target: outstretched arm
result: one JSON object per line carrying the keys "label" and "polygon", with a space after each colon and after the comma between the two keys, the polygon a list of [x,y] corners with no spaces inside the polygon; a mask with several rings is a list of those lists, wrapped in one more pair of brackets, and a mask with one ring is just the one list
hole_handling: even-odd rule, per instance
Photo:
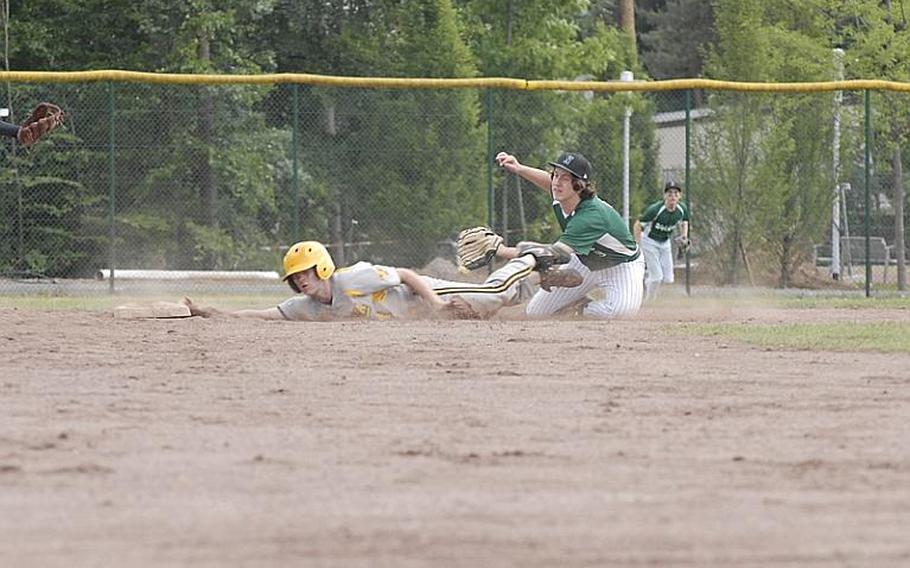
{"label": "outstretched arm", "polygon": [[205,318],[218,317],[232,317],[271,320],[281,320],[285,319],[280,310],[276,307],[261,309],[223,310],[217,309],[212,307],[200,306],[196,304],[190,299],[186,297],[181,301],[190,309],[191,315]]}
{"label": "outstretched arm", "polygon": [[409,287],[433,309],[438,310],[445,306],[445,301],[440,298],[433,290],[427,282],[418,274],[412,270],[403,268],[396,268],[401,282]]}
{"label": "outstretched arm", "polygon": [[17,138],[19,133],[20,127],[17,125],[0,120],[0,135],[13,138]]}
{"label": "outstretched arm", "polygon": [[401,268],[396,268],[401,282],[410,288],[432,309],[434,314],[438,314],[445,318],[462,319],[480,319],[484,316],[480,313],[468,302],[456,295],[442,299],[432,288],[426,280],[413,270]]}
{"label": "outstretched arm", "polygon": [[532,241],[521,241],[514,247],[501,246],[497,251],[497,256],[504,259],[510,260],[520,256],[530,255],[535,270],[544,271],[554,264],[563,264],[568,263],[575,250],[569,245],[561,241],[557,241],[551,244],[540,243]]}
{"label": "outstretched arm", "polygon": [[496,163],[508,172],[516,174],[549,193],[551,191],[550,184],[550,174],[543,170],[521,164],[514,155],[509,154],[505,152],[500,152],[495,158]]}

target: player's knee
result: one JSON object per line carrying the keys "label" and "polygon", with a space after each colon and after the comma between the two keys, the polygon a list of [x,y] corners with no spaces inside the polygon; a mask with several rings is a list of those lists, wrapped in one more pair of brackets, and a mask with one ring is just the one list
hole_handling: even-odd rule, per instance
{"label": "player's knee", "polygon": [[584,308],[583,314],[587,317],[606,319],[613,317],[613,310],[612,306],[605,306],[602,302],[594,303],[593,302]]}
{"label": "player's knee", "polygon": [[596,302],[592,302],[587,305],[584,311],[584,315],[597,318],[606,319],[631,315],[635,313],[640,309],[643,298],[643,290],[639,287],[627,290],[620,298],[609,298]]}
{"label": "player's knee", "polygon": [[601,302],[592,302],[585,307],[584,314],[585,316],[603,319],[607,319],[614,318],[630,314],[637,310],[637,308],[633,308],[631,304],[622,302],[613,302],[603,301]]}
{"label": "player's knee", "polygon": [[551,293],[541,290],[534,295],[528,303],[525,311],[527,316],[536,317],[548,316],[557,312],[560,306],[549,297]]}

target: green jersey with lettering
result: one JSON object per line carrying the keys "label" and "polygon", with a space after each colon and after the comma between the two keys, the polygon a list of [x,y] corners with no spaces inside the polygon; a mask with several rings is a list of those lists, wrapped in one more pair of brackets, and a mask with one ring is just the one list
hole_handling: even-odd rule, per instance
{"label": "green jersey with lettering", "polygon": [[663,200],[651,204],[645,209],[639,219],[642,224],[650,223],[650,228],[646,232],[647,236],[651,239],[658,242],[663,242],[667,240],[676,226],[681,222],[689,222],[688,210],[679,202],[674,211],[669,211],[666,207]]}
{"label": "green jersey with lettering", "polygon": [[563,233],[558,240],[571,246],[583,264],[592,271],[608,268],[638,259],[640,253],[639,248],[627,224],[614,208],[598,197],[593,197],[581,201],[571,215],[566,215],[558,202],[553,202],[553,208]]}

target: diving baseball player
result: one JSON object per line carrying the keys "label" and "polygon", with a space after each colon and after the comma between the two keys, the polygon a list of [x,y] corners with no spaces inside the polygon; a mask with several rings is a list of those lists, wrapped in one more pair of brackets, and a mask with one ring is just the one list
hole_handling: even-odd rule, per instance
{"label": "diving baseball player", "polygon": [[[592,317],[609,318],[633,314],[639,310],[642,300],[644,267],[638,246],[626,223],[614,208],[596,196],[591,165],[583,155],[575,153],[564,153],[554,162],[550,162],[551,172],[523,165],[511,154],[500,152],[495,159],[501,167],[524,178],[550,194],[553,200],[553,210],[563,232],[555,244],[546,246],[569,256],[568,266],[582,275],[582,283],[574,287],[560,287],[539,290],[527,305],[526,312],[532,316],[547,316],[576,305],[583,305],[582,314]],[[499,241],[491,246],[493,255],[511,260],[521,253],[521,247],[504,247]],[[459,241],[459,258],[464,257],[462,245]],[[593,291],[594,299],[587,297]],[[465,266],[471,264],[462,259]]]}
{"label": "diving baseball player", "polygon": [[297,294],[274,307],[261,310],[220,311],[214,308],[198,306],[187,298],[183,298],[192,314],[205,317],[224,315],[270,319],[321,321],[352,318],[363,319],[396,319],[422,316],[429,310],[450,318],[471,319],[491,317],[502,307],[519,303],[523,300],[520,281],[538,272],[541,287],[578,285],[582,279],[573,269],[555,266],[569,262],[568,256],[562,256],[546,247],[529,247],[480,284],[448,281],[421,275],[409,269],[377,265],[367,262],[359,262],[351,266],[337,269],[330,254],[323,245],[315,241],[304,241],[291,246],[283,259],[284,279]]}
{"label": "diving baseball player", "polygon": [[652,203],[643,212],[634,226],[635,239],[640,243],[645,259],[647,270],[645,280],[645,301],[656,298],[660,284],[674,282],[671,236],[674,230],[678,227],[677,245],[684,251],[689,247],[688,229],[689,215],[687,209],[680,201],[682,190],[677,182],[669,181],[665,184],[663,200]]}

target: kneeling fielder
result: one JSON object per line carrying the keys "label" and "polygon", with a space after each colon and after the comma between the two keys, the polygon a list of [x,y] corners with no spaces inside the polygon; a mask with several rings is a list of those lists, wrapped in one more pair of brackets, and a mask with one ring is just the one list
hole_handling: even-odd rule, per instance
{"label": "kneeling fielder", "polygon": [[[642,281],[644,268],[639,249],[625,221],[610,205],[596,196],[591,165],[582,154],[565,153],[549,165],[553,168],[550,172],[521,164],[515,156],[502,152],[496,156],[497,163],[504,169],[529,181],[550,194],[553,200],[553,210],[563,232],[558,240],[547,247],[569,257],[568,266],[580,274],[583,280],[578,286],[539,290],[527,305],[526,312],[529,316],[547,316],[582,306],[582,314],[589,317],[610,318],[632,315],[639,310],[642,299]],[[499,238],[488,245],[489,258],[511,259],[522,253],[522,247],[506,247]],[[459,258],[467,267],[472,247],[465,246],[465,237],[478,229],[465,230],[459,238]],[[593,291],[594,299],[587,297]]]}
{"label": "kneeling fielder", "polygon": [[183,299],[193,315],[208,317],[219,315],[265,319],[320,321],[351,318],[370,319],[396,319],[426,315],[427,311],[451,318],[470,319],[491,317],[502,307],[519,303],[523,300],[519,283],[536,272],[540,275],[540,286],[547,288],[554,286],[577,286],[582,278],[575,270],[553,266],[568,262],[568,257],[561,257],[546,247],[528,249],[479,284],[448,281],[421,275],[409,269],[389,267],[362,262],[337,270],[329,253],[323,245],[313,240],[294,244],[284,256],[284,279],[297,294],[275,307],[259,310],[224,311],[209,307],[198,306],[187,298]]}

